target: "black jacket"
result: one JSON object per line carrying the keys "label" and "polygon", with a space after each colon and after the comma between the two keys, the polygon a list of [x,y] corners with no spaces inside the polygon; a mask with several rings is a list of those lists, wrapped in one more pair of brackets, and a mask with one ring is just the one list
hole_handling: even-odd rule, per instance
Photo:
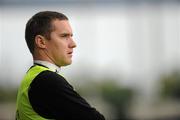
{"label": "black jacket", "polygon": [[52,72],[47,70],[42,72],[38,75],[36,77],[32,82],[31,84],[28,92],[29,100],[33,108],[37,113],[43,117],[50,119],[61,120],[105,120],[104,116],[98,112],[95,108],[91,107],[86,101],[86,100],[81,97],[65,79],[65,78],[55,72]]}

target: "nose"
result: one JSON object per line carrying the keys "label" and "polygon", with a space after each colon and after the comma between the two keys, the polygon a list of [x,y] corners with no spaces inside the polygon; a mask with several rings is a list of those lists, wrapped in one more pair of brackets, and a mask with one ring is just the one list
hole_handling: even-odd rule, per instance
{"label": "nose", "polygon": [[71,38],[70,46],[68,47],[73,48],[77,47],[77,46],[74,40]]}

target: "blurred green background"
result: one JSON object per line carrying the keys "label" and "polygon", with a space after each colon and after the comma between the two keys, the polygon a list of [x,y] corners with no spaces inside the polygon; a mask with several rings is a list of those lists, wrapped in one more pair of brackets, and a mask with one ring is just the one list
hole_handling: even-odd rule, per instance
{"label": "blurred green background", "polygon": [[105,115],[107,120],[180,120],[180,30],[180,0],[95,0],[44,0],[33,0],[29,1],[19,0],[0,0],[0,87],[0,120],[11,120],[15,118],[15,105],[17,90],[24,75],[28,69],[32,64],[32,58],[24,39],[24,31],[27,20],[36,13],[42,10],[52,10],[65,13],[69,17],[74,33],[74,39],[77,43],[77,47],[73,53],[73,65],[62,68],[62,74],[89,103]]}

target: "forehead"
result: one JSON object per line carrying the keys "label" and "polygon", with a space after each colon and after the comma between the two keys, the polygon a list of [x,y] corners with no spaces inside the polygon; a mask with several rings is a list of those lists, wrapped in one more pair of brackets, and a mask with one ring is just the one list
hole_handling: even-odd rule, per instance
{"label": "forehead", "polygon": [[72,29],[70,25],[68,20],[61,20],[55,19],[57,20],[52,21],[53,31],[62,32],[68,32],[72,33]]}

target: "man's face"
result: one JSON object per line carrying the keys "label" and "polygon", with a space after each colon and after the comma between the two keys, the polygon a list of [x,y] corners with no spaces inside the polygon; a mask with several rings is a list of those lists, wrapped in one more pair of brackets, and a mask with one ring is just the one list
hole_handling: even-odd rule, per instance
{"label": "man's face", "polygon": [[51,32],[50,36],[50,40],[47,40],[46,43],[47,50],[48,56],[54,64],[55,64],[60,67],[60,66],[64,66],[68,65],[72,63],[72,59],[73,49],[74,47],[75,49],[76,45],[72,38],[73,35],[71,27],[68,21],[69,20],[54,20],[52,23],[52,24],[54,28],[55,29]]}

